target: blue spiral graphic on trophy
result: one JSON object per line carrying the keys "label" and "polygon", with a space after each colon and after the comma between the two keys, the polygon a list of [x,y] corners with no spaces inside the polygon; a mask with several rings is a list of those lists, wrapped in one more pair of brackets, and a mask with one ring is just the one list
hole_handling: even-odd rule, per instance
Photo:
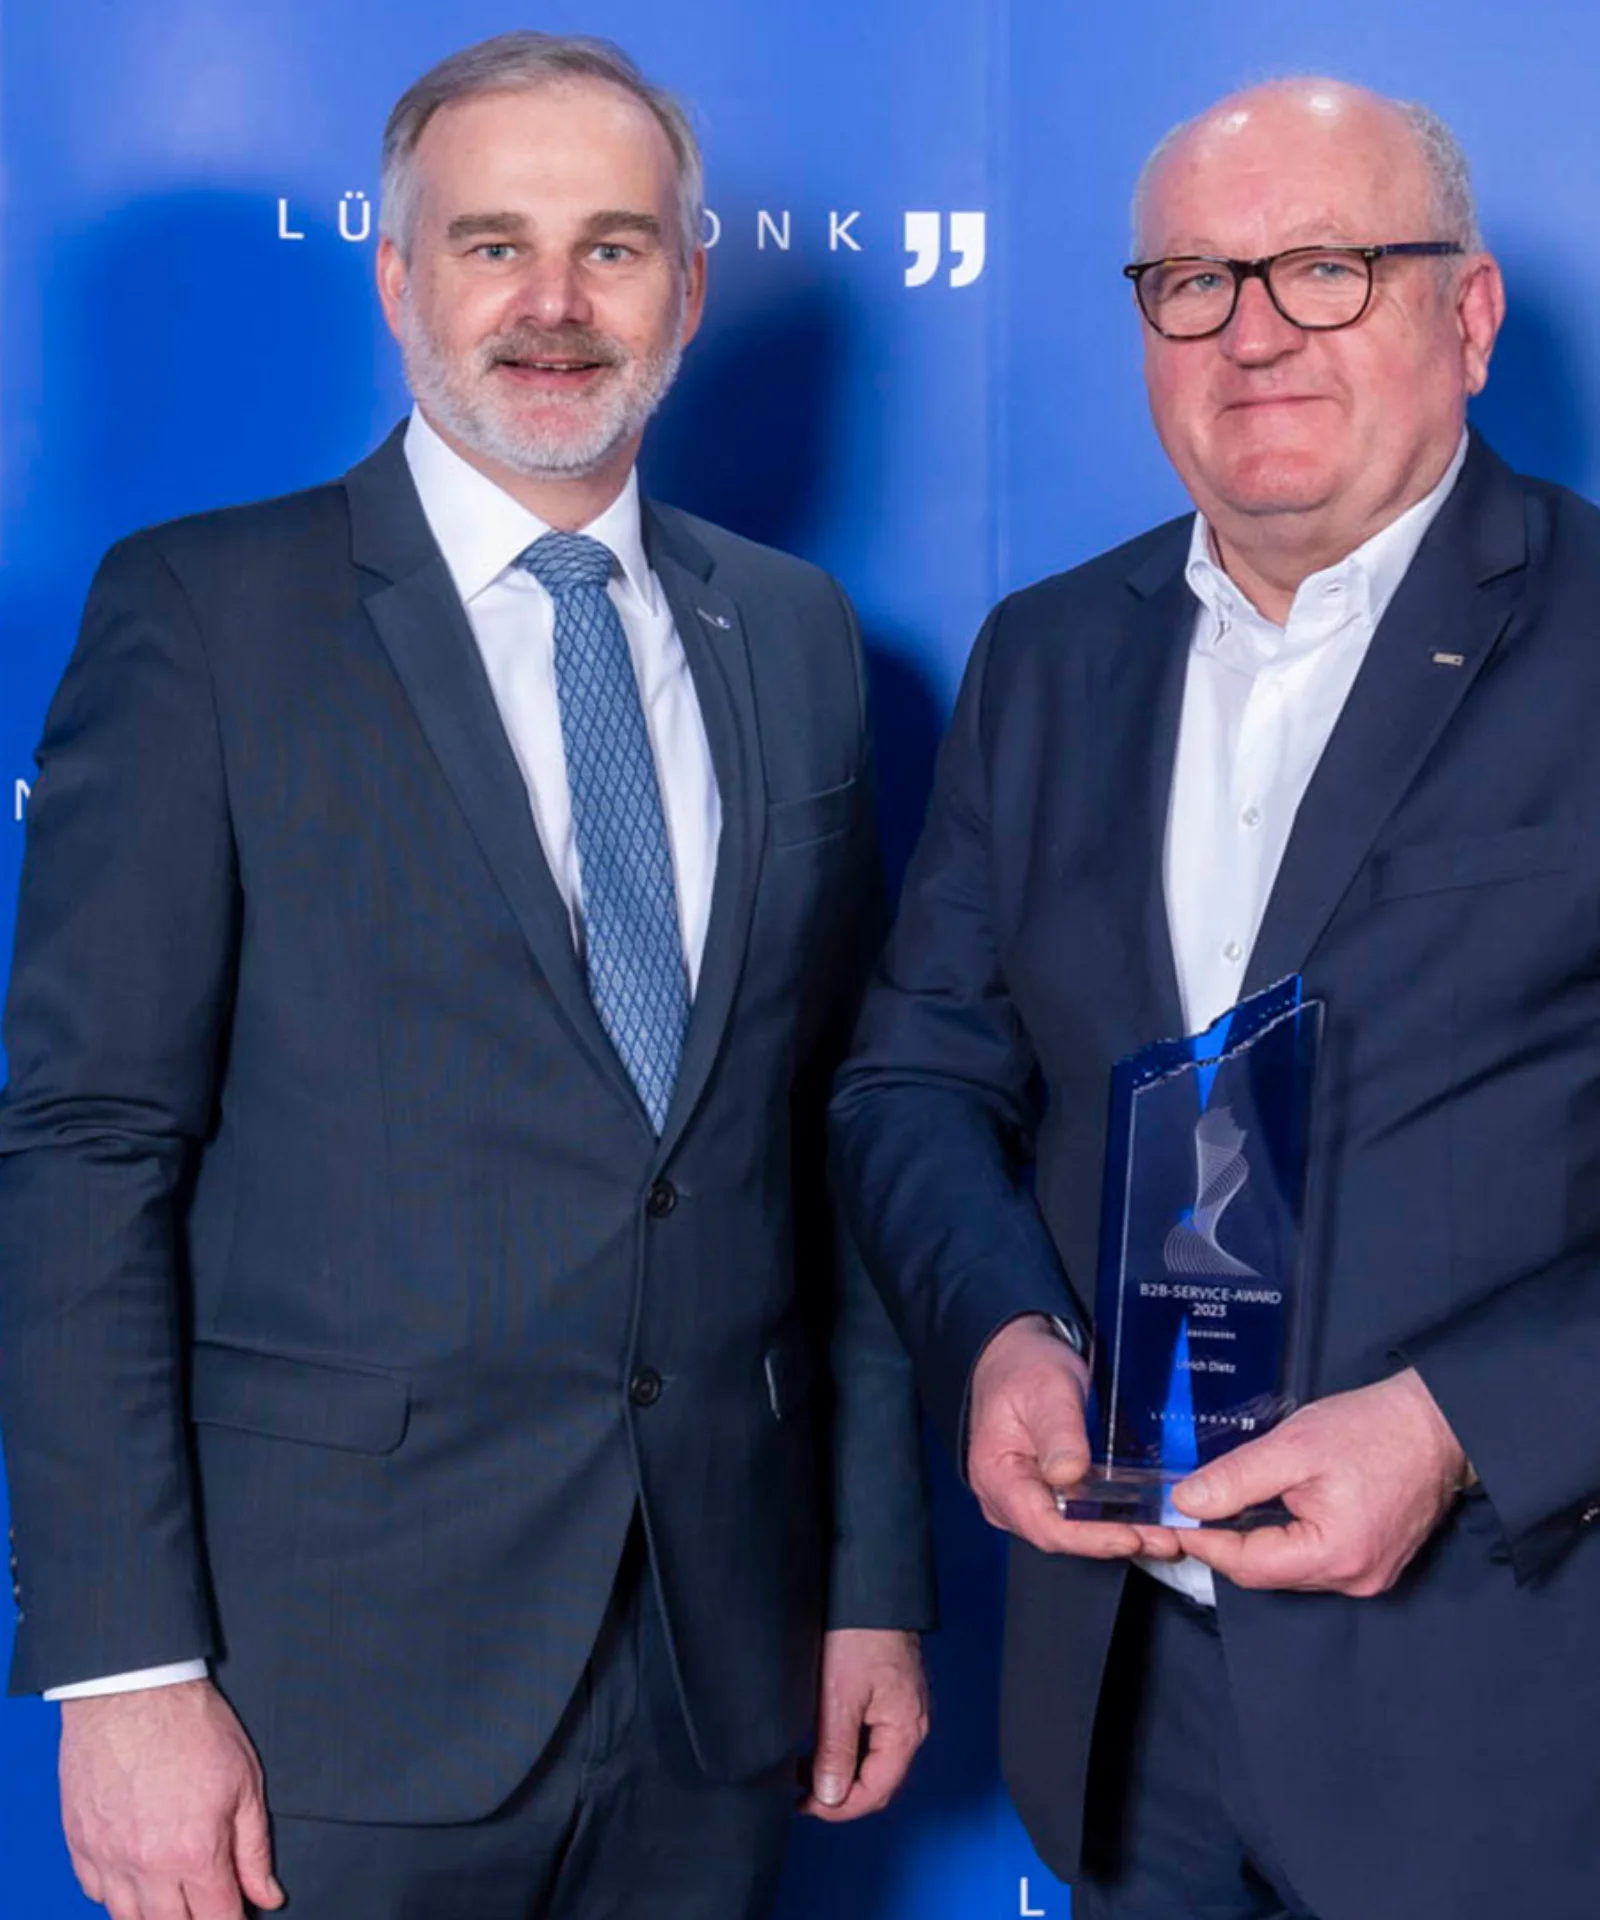
{"label": "blue spiral graphic on trophy", "polygon": [[1234,1124],[1231,1108],[1222,1106],[1201,1114],[1194,1131],[1196,1162],[1196,1198],[1191,1212],[1170,1230],[1164,1245],[1164,1262],[1169,1274],[1189,1278],[1207,1277],[1260,1278],[1258,1271],[1231,1254],[1220,1244],[1218,1235],[1223,1216],[1249,1180],[1249,1167],[1243,1150],[1246,1134]]}

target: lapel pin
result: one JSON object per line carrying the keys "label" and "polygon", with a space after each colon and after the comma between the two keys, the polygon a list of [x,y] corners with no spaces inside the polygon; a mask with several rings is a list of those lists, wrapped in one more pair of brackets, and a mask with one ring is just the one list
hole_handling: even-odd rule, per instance
{"label": "lapel pin", "polygon": [[712,612],[704,608],[696,608],[700,617],[710,625],[723,630],[730,630],[732,626],[732,621],[721,615]]}
{"label": "lapel pin", "polygon": [[1465,662],[1465,656],[1459,653],[1445,652],[1433,652],[1432,657],[1432,662],[1437,665],[1454,668],[1464,667]]}

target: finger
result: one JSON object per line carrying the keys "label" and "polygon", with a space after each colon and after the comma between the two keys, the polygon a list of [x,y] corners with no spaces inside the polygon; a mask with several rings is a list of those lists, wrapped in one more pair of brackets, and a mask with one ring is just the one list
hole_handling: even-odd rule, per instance
{"label": "finger", "polygon": [[1054,1491],[1034,1473],[1017,1477],[996,1492],[991,1501],[1000,1525],[1043,1551],[1056,1551],[1060,1545],[1061,1518]]}
{"label": "finger", "polygon": [[[141,1920],[190,1920],[190,1912],[181,1881],[174,1876],[155,1879],[145,1877],[134,1880],[137,1902],[136,1911]],[[234,1913],[226,1916],[226,1920],[238,1920],[240,1910],[236,1902]]]}
{"label": "finger", "polygon": [[842,1801],[832,1805],[817,1800],[815,1796],[802,1806],[802,1811],[831,1824],[844,1823],[870,1815],[886,1806],[908,1770],[916,1747],[900,1735],[880,1748],[876,1732],[873,1747],[862,1761],[859,1772]]}
{"label": "finger", "polygon": [[811,1795],[802,1801],[798,1810],[802,1815],[816,1819],[826,1824],[844,1824],[871,1810],[863,1804],[864,1794],[857,1781],[852,1784],[850,1791],[838,1806],[830,1806]]}
{"label": "finger", "polygon": [[1129,1522],[1120,1520],[1088,1520],[1066,1517],[1062,1512],[1058,1490],[1046,1489],[1048,1505],[1044,1508],[1040,1530],[1043,1536],[1037,1543],[1046,1551],[1100,1559],[1132,1557],[1144,1550],[1141,1529]]}
{"label": "finger", "polygon": [[816,1742],[810,1770],[812,1795],[830,1806],[839,1805],[849,1792],[857,1771],[866,1701],[850,1692],[824,1684],[819,1701]]}
{"label": "finger", "polygon": [[83,1892],[90,1901],[101,1904],[105,1903],[105,1881],[97,1866],[88,1857],[69,1847],[69,1858]]}
{"label": "finger", "polygon": [[1011,1461],[973,1482],[985,1518],[993,1526],[1019,1534],[1040,1546],[1059,1518],[1055,1495],[1041,1478],[1035,1463]]}
{"label": "finger", "polygon": [[904,1781],[921,1743],[920,1735],[916,1730],[897,1727],[874,1729],[871,1744],[860,1765],[858,1776],[858,1787],[878,1806],[886,1805]]}
{"label": "finger", "polygon": [[837,1806],[831,1807],[813,1799],[802,1806],[801,1811],[828,1824],[845,1824],[882,1810],[887,1803],[888,1796],[879,1797],[871,1794],[861,1781],[857,1780],[852,1786],[844,1801]]}
{"label": "finger", "polygon": [[189,1913],[179,1882],[174,1878],[154,1878],[149,1876],[107,1872],[104,1876],[104,1903],[113,1920],[189,1920]]}
{"label": "finger", "polygon": [[1239,1513],[1248,1507],[1273,1501],[1305,1478],[1305,1464],[1296,1445],[1284,1439],[1282,1430],[1234,1449],[1179,1484],[1173,1491],[1173,1503],[1180,1512],[1201,1520],[1220,1520]]}
{"label": "finger", "polygon": [[1140,1551],[1143,1556],[1162,1561],[1174,1561],[1183,1557],[1183,1540],[1187,1537],[1188,1529],[1181,1532],[1171,1527],[1160,1525],[1133,1524],[1140,1541]]}
{"label": "finger", "polygon": [[1140,1528],[1118,1522],[1063,1521],[1057,1516],[1056,1537],[1048,1549],[1054,1552],[1095,1559],[1133,1558],[1145,1552]]}
{"label": "finger", "polygon": [[1091,1456],[1080,1410],[1075,1405],[1069,1412],[1036,1432],[1037,1456],[1041,1477],[1053,1488],[1066,1488],[1081,1480],[1091,1467]]}
{"label": "finger", "polygon": [[840,1807],[849,1793],[857,1772],[863,1712],[861,1704],[845,1702],[824,1692],[819,1718],[816,1747],[812,1768],[812,1796],[828,1807]]}
{"label": "finger", "polygon": [[1042,1475],[1052,1484],[1069,1484],[1088,1471],[1090,1456],[1083,1410],[1083,1389],[1072,1365],[1053,1361],[1046,1368],[1032,1368],[1027,1377],[992,1403],[992,1410],[979,1418],[968,1454],[969,1478],[976,1484],[987,1469],[1004,1471],[1008,1463],[1022,1463],[1029,1472]]}
{"label": "finger", "polygon": [[102,1878],[104,1905],[112,1920],[143,1920],[144,1911],[139,1894],[133,1882],[124,1875],[104,1874]]}
{"label": "finger", "polygon": [[1042,1552],[1097,1558],[1129,1557],[1142,1551],[1138,1529],[1121,1523],[1068,1521],[1061,1517],[1054,1489],[1046,1484],[1035,1470],[1010,1473],[1002,1484],[991,1484],[984,1497],[984,1511],[992,1523],[1012,1532]]}
{"label": "finger", "polygon": [[1014,1496],[1041,1490],[1052,1499],[1057,1486],[1068,1489],[1087,1472],[1089,1463],[1084,1461],[1074,1475],[1061,1474],[1054,1480],[1047,1478],[1039,1457],[1023,1448],[1009,1448],[972,1465],[969,1478],[974,1491],[984,1503],[1004,1505]]}
{"label": "finger", "polygon": [[238,1883],[246,1899],[259,1909],[275,1910],[284,1904],[285,1893],[274,1876],[269,1823],[265,1804],[257,1794],[247,1794],[241,1801],[234,1822],[233,1861]]}
{"label": "finger", "polygon": [[1243,1533],[1220,1529],[1197,1530],[1185,1537],[1186,1556],[1202,1562],[1239,1586],[1256,1589],[1304,1589],[1325,1584],[1328,1548],[1321,1532],[1300,1520],[1284,1526],[1262,1527]]}
{"label": "finger", "polygon": [[192,1920],[243,1920],[245,1910],[239,1886],[230,1863],[185,1881],[184,1888],[187,1905],[183,1910]]}
{"label": "finger", "polygon": [[1039,1473],[1051,1487],[1066,1487],[1081,1479],[1089,1470],[1091,1459],[1081,1392],[1074,1375],[1063,1370],[1055,1391],[1034,1399],[1025,1412],[1025,1425]]}
{"label": "finger", "polygon": [[858,1778],[852,1776],[846,1783],[844,1792],[835,1800],[824,1800],[816,1790],[816,1775],[814,1769],[811,1782],[812,1790],[801,1797],[798,1810],[802,1814],[829,1823],[853,1819],[861,1792]]}
{"label": "finger", "polygon": [[865,1775],[867,1760],[888,1750],[904,1751],[907,1764],[927,1738],[931,1723],[931,1706],[926,1690],[918,1686],[907,1685],[879,1695],[867,1717],[867,1751],[858,1761],[858,1774]]}

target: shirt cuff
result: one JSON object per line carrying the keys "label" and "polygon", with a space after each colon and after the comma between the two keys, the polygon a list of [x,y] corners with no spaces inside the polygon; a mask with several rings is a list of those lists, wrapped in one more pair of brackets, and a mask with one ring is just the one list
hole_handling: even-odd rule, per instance
{"label": "shirt cuff", "polygon": [[157,1688],[208,1678],[208,1663],[203,1660],[191,1660],[71,1684],[45,1690],[43,1698],[55,1702],[120,1694],[140,1690]]}

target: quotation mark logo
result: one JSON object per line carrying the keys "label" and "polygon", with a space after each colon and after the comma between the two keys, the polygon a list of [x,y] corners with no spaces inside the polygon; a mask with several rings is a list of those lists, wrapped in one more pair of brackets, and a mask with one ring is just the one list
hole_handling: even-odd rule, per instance
{"label": "quotation mark logo", "polygon": [[[974,284],[983,274],[986,262],[986,216],[985,212],[951,212],[948,216],[949,249],[955,260],[949,272],[949,286],[960,289]],[[929,284],[939,272],[943,257],[942,233],[944,216],[938,211],[915,211],[904,214],[905,250],[914,257],[904,273],[906,287],[920,287]]]}

